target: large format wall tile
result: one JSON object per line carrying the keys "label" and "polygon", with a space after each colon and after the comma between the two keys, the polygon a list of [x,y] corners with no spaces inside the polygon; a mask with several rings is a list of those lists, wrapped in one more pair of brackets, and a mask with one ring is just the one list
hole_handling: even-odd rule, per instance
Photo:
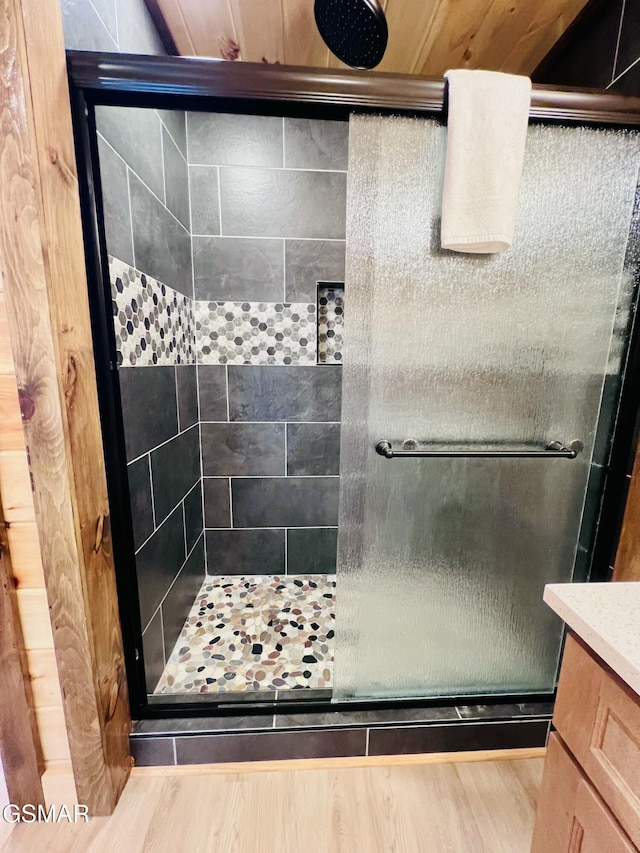
{"label": "large format wall tile", "polygon": [[302,238],[303,237],[345,239],[346,197],[346,174],[342,173],[226,167],[220,170],[220,186],[222,221],[222,234],[227,235]]}
{"label": "large format wall tile", "polygon": [[162,617],[159,609],[142,635],[146,688],[148,694],[153,692],[162,674],[165,665],[164,644],[162,629]]}
{"label": "large format wall tile", "polygon": [[283,119],[276,117],[189,112],[187,116],[188,130],[189,162],[194,164],[281,167],[283,163]]}
{"label": "large format wall tile", "polygon": [[238,238],[208,236],[193,237],[195,300],[217,301],[276,302],[284,299],[284,248],[281,240]]}
{"label": "large format wall tile", "polygon": [[299,528],[287,530],[287,574],[305,574],[310,573],[333,574],[336,570],[337,544],[337,528],[308,529]]}
{"label": "large format wall tile", "polygon": [[149,457],[146,455],[128,465],[127,470],[130,497],[134,544],[135,549],[139,548],[151,534],[154,529],[149,464]]}
{"label": "large format wall tile", "polygon": [[169,588],[185,560],[185,548],[182,507],[180,505],[158,529],[137,554],[136,561],[142,628],[146,626]]}
{"label": "large format wall tile", "polygon": [[197,375],[197,368],[195,364],[176,365],[176,380],[178,401],[179,427],[181,432],[198,422],[198,398]]}
{"label": "large format wall tile", "polygon": [[219,365],[205,365],[199,364],[197,369],[199,389],[200,421],[227,421],[227,392],[226,367]]}
{"label": "large format wall tile", "polygon": [[98,136],[99,159],[105,229],[108,253],[133,266],[134,262],[127,171],[126,164],[102,138]]}
{"label": "large format wall tile", "polygon": [[[96,110],[96,124],[98,130],[121,156],[135,173],[159,199],[164,200],[163,163],[162,158],[161,123],[155,110],[142,108],[97,105]],[[141,266],[146,272],[146,266]]]}
{"label": "large format wall tile", "polygon": [[161,109],[157,111],[159,116],[186,160],[187,157],[186,128],[186,115],[184,111],[176,110],[165,110]]}
{"label": "large format wall tile", "polygon": [[119,369],[118,374],[122,403],[127,459],[131,460],[147,452],[177,434],[177,409],[175,375],[175,368],[166,366],[143,369]]}
{"label": "large format wall tile", "polygon": [[182,765],[205,763],[244,762],[250,760],[257,761],[289,759],[319,758],[366,755],[367,732],[365,728],[351,729],[275,732],[267,734],[241,733],[202,736],[180,737],[175,738],[177,764]]}
{"label": "large format wall tile", "polygon": [[121,261],[109,256],[109,269],[112,297],[112,308],[118,365],[137,367],[156,365],[193,364],[196,359],[196,331],[192,300]]}
{"label": "large format wall tile", "polygon": [[[117,41],[118,37],[118,27],[116,11],[116,0],[90,0],[90,2],[98,13],[102,22],[107,29],[112,38]],[[62,6],[68,5],[69,0],[63,0]],[[82,1],[87,5],[87,0]],[[88,48],[79,48],[83,50]]]}
{"label": "large format wall tile", "polygon": [[166,206],[180,221],[186,229],[190,229],[189,186],[188,167],[185,159],[174,141],[163,126],[162,136],[165,187],[166,195]]}
{"label": "large format wall tile", "polygon": [[184,500],[184,510],[185,526],[186,548],[188,554],[195,544],[203,529],[202,491],[200,478],[196,485],[187,495]]}
{"label": "large format wall tile", "polygon": [[339,474],[340,453],[340,423],[288,423],[287,428],[287,475],[292,476],[300,475],[311,476],[326,476]]}
{"label": "large format wall tile", "polygon": [[[640,57],[640,23],[637,4],[627,1],[623,6],[623,14],[619,34],[619,40],[617,46],[615,76],[621,74]],[[607,12],[607,21],[619,19],[619,12],[621,4],[620,0],[613,0],[606,4]],[[593,47],[597,50],[607,50],[609,56],[615,52],[615,46],[612,50],[612,40],[609,34],[613,28],[613,24],[608,24],[606,32],[609,40]],[[597,62],[600,56],[599,52],[592,52],[592,61]]]}
{"label": "large format wall tile", "polygon": [[166,52],[147,8],[144,0],[116,0],[118,17],[119,47],[121,52],[141,54],[162,55]]}
{"label": "large format wall tile", "polygon": [[284,530],[207,530],[205,534],[207,555],[207,574],[212,575],[231,575],[284,574]]}
{"label": "large format wall tile", "polygon": [[204,535],[199,540],[162,603],[162,613],[164,632],[164,643],[165,655],[168,659],[178,639],[186,617],[205,578],[205,564]]}
{"label": "large format wall tile", "polygon": [[340,420],[341,408],[341,370],[333,366],[302,367],[298,366],[272,368],[268,366],[228,366],[230,421],[299,421],[336,422]]}
{"label": "large format wall tile", "polygon": [[316,308],[315,304],[293,303],[207,302],[196,301],[195,307],[198,342],[198,362],[206,364],[267,364],[272,365],[315,364],[317,355],[316,342]]}
{"label": "large format wall tile", "polygon": [[67,49],[106,52],[117,50],[118,46],[115,38],[101,20],[93,5],[85,0],[63,0],[61,4],[65,46]]}
{"label": "large format wall tile", "polygon": [[[605,3],[589,4],[589,12],[578,19],[565,39],[563,49],[551,59],[551,65],[547,63],[542,76],[537,76],[534,81],[559,85],[604,88],[610,84],[614,76],[614,68],[620,25],[623,0],[610,0]],[[620,67],[620,62],[624,62],[629,58],[623,43],[624,39],[621,33],[618,69],[623,70],[627,65]],[[634,15],[638,15],[635,5],[627,2],[627,8],[634,9]]]}
{"label": "large format wall tile", "polygon": [[[218,168],[214,166],[189,166],[191,205],[191,230],[193,235],[214,235],[220,233],[219,201]],[[196,245],[194,241],[194,254]]]}
{"label": "large format wall tile", "polygon": [[284,474],[284,425],[280,424],[203,423],[201,429],[203,475],[214,477],[236,475],[259,476]]}
{"label": "large format wall tile", "polygon": [[156,520],[158,524],[166,517],[191,489],[200,477],[199,433],[197,427],[193,427],[169,441],[151,453],[152,482]]}
{"label": "large format wall tile", "polygon": [[292,527],[337,526],[338,517],[339,477],[272,477],[268,478],[233,478],[232,483],[232,510],[235,527]]}
{"label": "large format wall tile", "polygon": [[301,119],[285,118],[285,167],[292,168],[346,171],[348,158],[348,140],[349,126],[347,121],[332,121],[312,119]]}
{"label": "large format wall tile", "polygon": [[137,268],[163,282],[167,282],[182,294],[192,297],[192,280],[191,241],[189,233],[134,175],[130,175],[131,212],[134,223],[144,223],[143,227],[134,227],[134,249]]}
{"label": "large format wall tile", "polygon": [[214,478],[206,477],[203,480],[204,498],[204,505],[205,527],[210,528],[223,528],[230,527],[230,486],[228,478]]}
{"label": "large format wall tile", "polygon": [[291,301],[300,301],[315,302],[317,297],[317,282],[322,281],[328,282],[332,281],[344,282],[345,272],[345,242],[337,240],[285,240],[285,260],[286,300]]}

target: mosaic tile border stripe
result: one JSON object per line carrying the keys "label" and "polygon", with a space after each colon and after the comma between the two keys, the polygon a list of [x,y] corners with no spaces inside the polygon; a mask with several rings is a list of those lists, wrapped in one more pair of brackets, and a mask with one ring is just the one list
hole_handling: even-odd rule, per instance
{"label": "mosaic tile border stripe", "polygon": [[196,330],[198,342],[198,363],[205,364],[298,365],[316,365],[316,305],[300,303],[196,302]]}
{"label": "mosaic tile border stripe", "polygon": [[114,257],[109,256],[109,267],[118,367],[192,364],[196,363],[196,330],[193,306],[193,300]]}
{"label": "mosaic tile border stripe", "polygon": [[318,304],[300,303],[211,302],[195,301],[114,257],[108,256],[118,367],[188,364],[306,365],[321,364],[342,364],[344,341],[344,285],[333,282],[318,282]]}
{"label": "mosaic tile border stripe", "polygon": [[318,364],[343,364],[344,337],[344,284],[335,282],[318,282]]}

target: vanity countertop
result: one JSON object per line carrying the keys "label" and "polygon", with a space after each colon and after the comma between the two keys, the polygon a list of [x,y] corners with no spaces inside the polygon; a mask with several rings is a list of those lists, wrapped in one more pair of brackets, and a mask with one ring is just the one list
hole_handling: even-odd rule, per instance
{"label": "vanity countertop", "polygon": [[627,685],[640,695],[640,582],[604,583],[549,584],[545,587],[544,600],[566,623]]}

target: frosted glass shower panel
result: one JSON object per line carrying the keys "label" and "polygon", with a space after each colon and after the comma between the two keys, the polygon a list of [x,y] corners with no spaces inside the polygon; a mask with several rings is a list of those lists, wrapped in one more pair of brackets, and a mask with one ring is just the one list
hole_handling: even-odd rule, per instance
{"label": "frosted glass shower panel", "polygon": [[[446,131],[438,122],[420,119],[355,116],[350,125],[346,294],[349,310],[345,330],[335,685],[336,699],[552,691],[561,639],[561,624],[541,602],[544,583],[571,581],[597,425],[613,411],[600,412],[605,377],[619,372],[621,346],[612,345],[614,330],[627,327],[632,277],[625,260],[638,176],[639,142],[637,134],[621,131],[535,126],[529,128],[515,242],[506,254],[485,256],[462,255],[440,250],[439,214]],[[383,458],[374,451],[381,438],[398,447],[410,439],[420,448],[542,450],[551,442],[582,441],[584,449],[577,458]]]}

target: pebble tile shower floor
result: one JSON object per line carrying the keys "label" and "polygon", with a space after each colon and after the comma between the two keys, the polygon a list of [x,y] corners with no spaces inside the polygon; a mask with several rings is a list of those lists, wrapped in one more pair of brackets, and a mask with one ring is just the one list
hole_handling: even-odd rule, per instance
{"label": "pebble tile shower floor", "polygon": [[331,687],[333,674],[335,609],[335,575],[308,575],[280,576],[249,576],[208,577],[201,587],[154,693],[202,693],[300,689],[326,689]]}

